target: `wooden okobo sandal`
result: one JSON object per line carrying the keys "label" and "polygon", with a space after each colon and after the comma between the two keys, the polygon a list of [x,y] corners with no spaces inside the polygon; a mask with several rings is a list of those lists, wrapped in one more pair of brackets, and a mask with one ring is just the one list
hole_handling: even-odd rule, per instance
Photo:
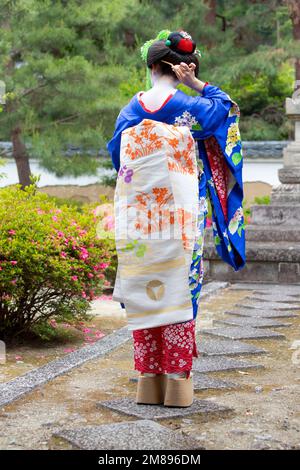
{"label": "wooden okobo sandal", "polygon": [[181,377],[183,378],[167,378],[167,382],[166,389],[165,393],[164,406],[171,407],[188,407],[192,405],[193,401],[193,375],[191,371],[189,378]]}
{"label": "wooden okobo sandal", "polygon": [[166,374],[158,374],[154,376],[140,375],[138,379],[136,398],[136,404],[152,404],[156,405],[164,403],[164,399],[166,387],[167,379]]}

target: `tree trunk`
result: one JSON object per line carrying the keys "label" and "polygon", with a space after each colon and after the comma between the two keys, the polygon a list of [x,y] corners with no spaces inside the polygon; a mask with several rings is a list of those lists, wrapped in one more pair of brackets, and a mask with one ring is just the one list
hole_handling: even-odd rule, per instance
{"label": "tree trunk", "polygon": [[[299,0],[287,0],[288,5],[293,27],[293,36],[295,40],[300,41],[300,4]],[[296,89],[300,88],[300,58],[295,58],[295,76],[296,84],[295,89]],[[299,45],[300,47],[300,43],[299,41]]]}
{"label": "tree trunk", "polygon": [[209,8],[209,9],[205,16],[205,23],[211,25],[215,25],[216,21],[216,0],[206,0],[205,2]]}
{"label": "tree trunk", "polygon": [[21,129],[17,127],[11,133],[12,142],[13,148],[13,156],[15,160],[18,172],[19,182],[22,186],[22,189],[27,186],[31,185],[30,177],[31,173],[28,155],[24,144],[21,138]]}
{"label": "tree trunk", "polygon": [[125,30],[124,35],[125,46],[128,48],[133,48],[135,44],[135,36],[133,31],[131,30]]}
{"label": "tree trunk", "polygon": [[[205,3],[208,8],[207,12],[205,14],[204,20],[206,25],[213,28],[216,24],[216,9],[217,5],[216,4],[216,0],[205,0]],[[209,49],[214,47],[215,40],[213,32],[209,32],[211,33],[207,35],[206,40],[206,47]]]}

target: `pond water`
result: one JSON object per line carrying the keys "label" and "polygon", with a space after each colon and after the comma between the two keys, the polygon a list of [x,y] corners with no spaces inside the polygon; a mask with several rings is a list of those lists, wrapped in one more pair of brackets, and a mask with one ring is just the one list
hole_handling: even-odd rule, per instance
{"label": "pond water", "polygon": [[[38,184],[39,187],[51,185],[75,185],[84,186],[89,184],[93,184],[99,182],[101,177],[105,175],[109,175],[113,174],[114,170],[109,169],[99,168],[97,175],[93,176],[84,175],[79,177],[67,176],[62,177],[58,177],[44,169],[39,166],[39,162],[36,160],[30,160],[30,164],[31,172],[36,175],[38,174],[42,175]],[[0,173],[5,173],[6,177],[4,178],[0,178],[0,187],[3,187],[12,184],[18,183],[18,178],[16,166],[15,162],[11,159],[7,159],[5,164],[2,166],[0,166]]]}
{"label": "pond water", "polygon": [[267,183],[271,185],[276,185],[280,184],[278,177],[278,170],[283,167],[283,160],[257,161],[253,160],[245,160],[243,168],[243,178],[244,182],[261,181]]}
{"label": "pond water", "polygon": [[[96,176],[89,176],[71,177],[73,176],[58,177],[44,169],[40,168],[38,161],[34,160],[30,160],[30,166],[33,174],[40,174],[41,178],[38,186],[40,187],[48,185],[76,185],[83,186],[99,182],[101,176],[113,174],[114,170],[99,168]],[[253,160],[244,160],[243,175],[244,182],[260,181],[275,185],[279,184],[279,181],[277,173],[279,168],[283,166],[282,160],[259,161]],[[0,173],[6,173],[6,178],[0,178],[0,188],[8,185],[17,183],[18,179],[16,166],[14,160],[7,160],[5,164],[0,167]]]}

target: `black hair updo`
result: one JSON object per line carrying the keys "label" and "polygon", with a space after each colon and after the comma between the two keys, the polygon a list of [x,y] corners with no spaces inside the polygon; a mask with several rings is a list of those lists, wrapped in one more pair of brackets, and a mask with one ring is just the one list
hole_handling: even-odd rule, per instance
{"label": "black hair updo", "polygon": [[177,80],[177,75],[173,71],[170,65],[160,61],[162,59],[175,65],[179,65],[181,61],[187,64],[193,63],[196,65],[194,73],[196,77],[198,77],[199,71],[199,60],[194,52],[196,48],[196,44],[190,37],[186,37],[179,31],[174,32],[170,33],[167,40],[159,40],[154,42],[149,48],[147,55],[147,66],[150,70],[153,64],[159,64],[160,69],[162,74],[172,76]]}

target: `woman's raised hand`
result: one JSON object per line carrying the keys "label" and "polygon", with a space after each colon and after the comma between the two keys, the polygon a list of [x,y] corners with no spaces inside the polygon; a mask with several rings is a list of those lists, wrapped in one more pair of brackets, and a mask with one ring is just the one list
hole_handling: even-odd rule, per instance
{"label": "woman's raised hand", "polygon": [[198,91],[202,91],[203,88],[205,84],[201,81],[195,77],[195,70],[196,66],[194,63],[190,63],[189,65],[183,62],[182,62],[178,65],[173,65],[172,68],[177,77],[180,82],[194,90]]}
{"label": "woman's raised hand", "polygon": [[193,88],[195,84],[196,79],[195,74],[195,70],[196,66],[194,63],[190,63],[189,65],[183,62],[182,61],[179,65],[175,65],[171,68],[175,73],[179,81],[185,85],[191,88]]}

